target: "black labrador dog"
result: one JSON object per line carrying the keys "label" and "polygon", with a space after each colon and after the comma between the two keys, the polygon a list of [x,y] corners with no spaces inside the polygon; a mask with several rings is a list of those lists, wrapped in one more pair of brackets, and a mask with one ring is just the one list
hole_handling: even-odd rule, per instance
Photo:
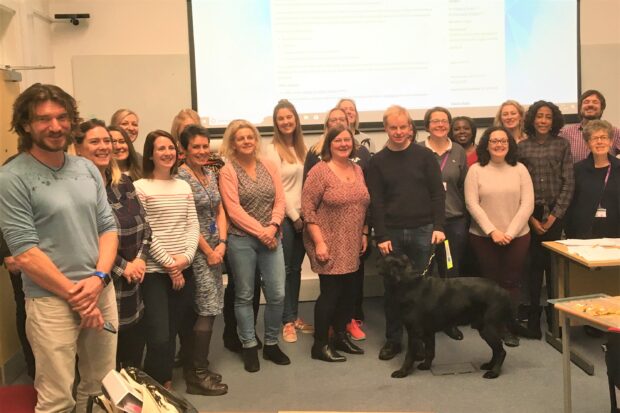
{"label": "black labrador dog", "polygon": [[419,370],[429,370],[435,355],[435,333],[456,325],[469,325],[478,330],[481,337],[492,348],[492,357],[489,362],[482,364],[481,369],[487,370],[483,377],[489,379],[498,378],[506,355],[502,342],[502,335],[506,328],[514,334],[529,337],[527,329],[517,323],[512,311],[508,292],[491,280],[475,277],[451,278],[446,279],[422,276],[421,272],[414,271],[409,259],[405,255],[380,258],[377,263],[380,274],[385,277],[387,282],[397,286],[399,303],[401,308],[401,317],[408,334],[408,346],[405,359],[400,369],[393,372],[391,376],[395,378],[405,377],[413,371],[416,358],[416,349],[420,349],[420,339],[424,345],[424,353],[423,362],[418,365]]}

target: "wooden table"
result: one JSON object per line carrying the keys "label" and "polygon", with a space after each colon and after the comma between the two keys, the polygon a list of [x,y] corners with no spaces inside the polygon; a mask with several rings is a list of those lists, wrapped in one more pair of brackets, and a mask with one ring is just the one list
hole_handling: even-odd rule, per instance
{"label": "wooden table", "polygon": [[[570,363],[571,362],[570,339],[570,319],[578,320],[599,329],[606,331],[611,327],[620,328],[620,296],[612,297],[602,294],[595,295],[549,300],[559,312],[563,327],[562,342],[563,364],[564,404],[564,413],[572,412]],[[604,314],[607,312],[613,314]]]}
{"label": "wooden table", "polygon": [[[555,276],[552,288],[554,297],[560,298],[598,293],[604,293],[612,295],[620,295],[620,260],[590,261],[569,252],[567,246],[555,241],[548,241],[541,244],[552,252],[552,270]],[[559,351],[563,351],[559,323],[558,313],[554,311],[554,320],[551,332],[546,334],[546,341]],[[594,375],[594,366],[584,357],[580,353],[573,350],[569,356],[572,361],[589,375]]]}

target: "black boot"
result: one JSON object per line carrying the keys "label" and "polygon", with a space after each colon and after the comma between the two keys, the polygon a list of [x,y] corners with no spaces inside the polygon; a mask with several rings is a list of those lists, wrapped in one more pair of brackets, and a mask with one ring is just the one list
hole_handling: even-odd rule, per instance
{"label": "black boot", "polygon": [[279,365],[287,365],[291,363],[289,358],[281,350],[277,344],[271,345],[266,345],[265,343],[263,350],[263,358],[266,360],[270,360]]}
{"label": "black boot", "polygon": [[542,338],[540,319],[542,311],[541,306],[530,306],[530,311],[528,317],[527,327],[531,334],[531,338],[540,339]]}
{"label": "black boot", "polygon": [[260,363],[258,357],[258,346],[247,348],[243,348],[241,352],[245,370],[249,372],[256,372],[260,370]]}
{"label": "black boot", "polygon": [[343,352],[351,354],[364,354],[364,350],[352,342],[349,337],[345,332],[338,332],[333,336],[332,343],[333,347],[337,350],[343,351]]}
{"label": "black boot", "polygon": [[335,351],[330,345],[322,343],[315,342],[311,350],[311,358],[329,362],[342,362],[346,361],[346,357]]}
{"label": "black boot", "polygon": [[192,368],[186,372],[185,377],[187,387],[186,392],[189,394],[196,394],[210,396],[214,396],[226,394],[228,389],[227,385],[220,382],[222,378],[221,375],[212,372],[208,370],[208,357],[212,331],[203,332],[194,332],[194,338],[191,348],[192,352],[191,356],[192,362]]}

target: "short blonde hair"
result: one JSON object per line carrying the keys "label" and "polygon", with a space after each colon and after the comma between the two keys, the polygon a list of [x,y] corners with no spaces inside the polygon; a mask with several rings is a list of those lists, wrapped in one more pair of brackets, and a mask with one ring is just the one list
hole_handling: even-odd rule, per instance
{"label": "short blonde hair", "polygon": [[261,138],[259,131],[253,124],[246,120],[240,119],[236,119],[229,123],[224,133],[221,145],[219,150],[222,157],[228,160],[236,159],[236,152],[234,148],[234,141],[236,133],[241,129],[247,128],[251,130],[256,139],[256,145],[255,156],[258,160],[260,156]]}
{"label": "short blonde hair", "polygon": [[409,113],[404,107],[397,105],[393,105],[389,107],[388,107],[384,113],[383,116],[383,124],[385,129],[387,126],[387,121],[388,117],[395,115],[396,116],[402,115],[406,117],[408,121],[412,126],[413,128],[413,121],[410,114]]}
{"label": "short blonde hair", "polygon": [[173,137],[178,141],[182,132],[181,127],[182,123],[188,119],[192,120],[195,125],[201,125],[201,121],[199,116],[197,112],[190,108],[186,108],[179,111],[177,115],[173,119],[172,124],[170,132]]}

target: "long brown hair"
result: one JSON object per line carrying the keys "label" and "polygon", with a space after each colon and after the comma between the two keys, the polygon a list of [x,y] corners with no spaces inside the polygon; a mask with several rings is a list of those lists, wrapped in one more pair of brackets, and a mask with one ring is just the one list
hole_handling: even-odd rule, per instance
{"label": "long brown hair", "polygon": [[[285,99],[281,99],[274,108],[273,113],[274,136],[272,142],[280,157],[284,161],[291,164],[297,163],[299,161],[303,164],[305,160],[307,152],[307,148],[305,144],[301,127],[299,116],[293,104]],[[293,114],[296,124],[292,139],[293,141],[293,145],[297,159],[290,152],[287,147],[283,137],[277,125],[276,119],[278,111],[282,109],[289,109]]]}

